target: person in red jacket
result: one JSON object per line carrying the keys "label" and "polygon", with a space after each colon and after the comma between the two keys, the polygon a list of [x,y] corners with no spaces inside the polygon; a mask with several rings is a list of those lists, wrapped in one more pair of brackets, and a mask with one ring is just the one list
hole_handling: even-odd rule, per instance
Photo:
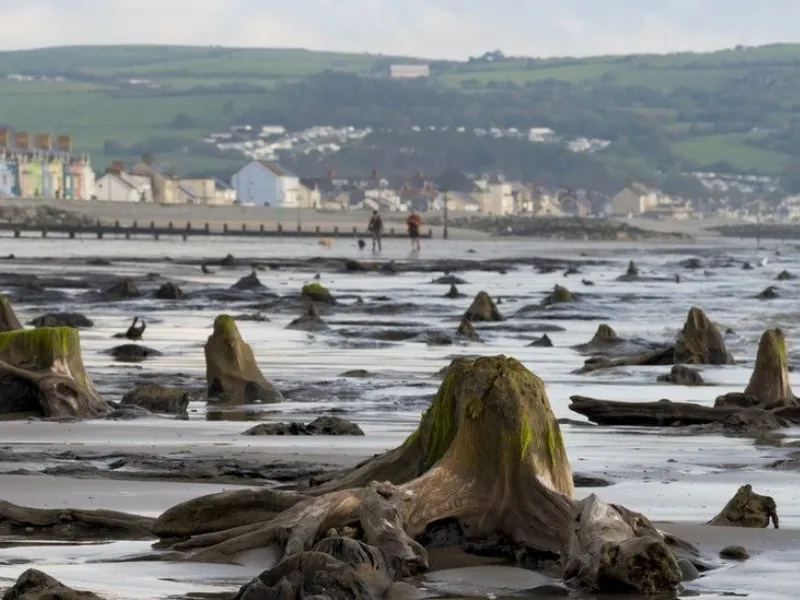
{"label": "person in red jacket", "polygon": [[411,213],[407,219],[406,222],[408,229],[408,234],[411,241],[413,251],[420,252],[420,243],[419,239],[423,220],[420,214],[416,210],[412,209]]}

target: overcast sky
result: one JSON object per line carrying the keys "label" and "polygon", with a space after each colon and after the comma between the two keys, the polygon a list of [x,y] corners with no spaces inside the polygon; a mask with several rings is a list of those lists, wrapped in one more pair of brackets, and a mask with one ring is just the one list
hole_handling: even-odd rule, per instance
{"label": "overcast sky", "polygon": [[327,0],[0,0],[0,21],[3,25],[0,49],[17,49],[59,45],[144,43],[308,48],[421,56],[437,58],[464,58],[498,48],[511,55],[550,56],[701,50],[800,40],[800,2],[793,0],[563,0]]}

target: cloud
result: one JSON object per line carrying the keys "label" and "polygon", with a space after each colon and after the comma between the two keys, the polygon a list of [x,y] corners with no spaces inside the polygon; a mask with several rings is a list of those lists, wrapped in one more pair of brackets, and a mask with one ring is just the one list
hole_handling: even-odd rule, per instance
{"label": "cloud", "polygon": [[751,45],[799,39],[789,15],[796,12],[796,0],[772,0],[760,4],[754,12],[752,0],[662,0],[650,3],[632,0],[493,0],[338,0],[146,0],[28,0],[24,2],[0,2],[0,21],[4,25],[0,48],[13,49],[60,45],[145,43],[263,47],[291,47],[449,58],[463,58],[497,48],[514,55],[552,56],[707,50],[743,44]]}

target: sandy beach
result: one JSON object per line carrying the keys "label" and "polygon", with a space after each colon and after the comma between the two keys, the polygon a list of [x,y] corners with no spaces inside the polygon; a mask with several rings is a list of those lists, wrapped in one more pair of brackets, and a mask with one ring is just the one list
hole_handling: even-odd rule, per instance
{"label": "sandy beach", "polygon": [[[698,546],[703,559],[720,567],[682,585],[707,599],[736,594],[775,600],[792,599],[798,580],[793,568],[800,552],[800,472],[787,464],[800,428],[783,426],[779,442],[756,442],[749,433],[681,427],[599,426],[569,408],[574,394],[610,400],[691,402],[710,407],[718,396],[744,390],[752,373],[760,335],[767,326],[784,330],[790,367],[799,364],[795,280],[776,281],[777,274],[796,266],[797,252],[777,245],[760,249],[714,238],[679,245],[503,240],[481,243],[474,238],[428,245],[424,257],[411,259],[403,239],[389,243],[379,257],[342,243],[324,255],[312,240],[159,242],[112,240],[44,240],[0,238],[0,256],[16,255],[3,263],[0,283],[22,324],[48,312],[78,311],[94,322],[79,332],[83,361],[101,396],[112,403],[144,382],[178,386],[194,393],[184,416],[160,415],[56,423],[37,420],[0,420],[0,500],[31,508],[110,510],[155,517],[174,505],[206,494],[250,488],[287,490],[315,478],[324,478],[402,444],[415,429],[441,384],[440,370],[460,355],[512,356],[543,379],[577,483],[575,498],[596,495],[647,515],[659,527]],[[36,567],[69,585],[119,600],[212,596],[227,598],[271,563],[256,554],[237,566],[144,560],[155,540],[82,542],[54,539],[49,543],[6,534],[0,541],[0,588],[11,585],[25,568]],[[575,349],[592,338],[601,323],[608,323],[632,346],[672,342],[693,305],[702,306],[720,327],[735,364],[698,366],[707,385],[692,388],[658,381],[670,366],[633,366],[587,373],[576,372],[590,355]],[[226,407],[208,401],[204,347],[219,313],[235,314],[241,336],[250,346],[262,372],[285,397],[281,403]],[[429,574],[429,588],[452,598],[497,596],[560,580],[514,566],[495,565]],[[704,526],[745,482],[776,501],[780,530]],[[335,415],[359,425],[364,436],[243,435],[252,425],[311,421],[321,415]],[[327,330],[309,331],[286,328],[305,310],[298,291],[317,275],[339,302],[319,307]],[[482,342],[464,340],[454,335],[465,309],[481,290],[493,296],[504,320],[474,323]],[[147,328],[138,344],[161,353],[138,363],[120,363],[108,354],[135,315],[146,318]],[[396,261],[398,272],[346,271],[345,261]],[[140,295],[111,299],[99,293],[124,277],[136,282]],[[577,294],[576,302],[548,307],[541,303],[558,283]],[[743,562],[719,558],[720,549],[731,544],[745,546],[751,558]],[[185,296],[177,301],[153,298],[166,280],[180,286]],[[446,297],[450,283],[435,283],[449,263],[460,296]],[[255,261],[264,265],[254,272],[261,287],[236,289]],[[778,295],[767,302],[755,296],[768,285],[777,285]],[[640,276],[624,279],[629,259],[635,259]],[[242,261],[225,267],[220,261],[229,253]],[[438,568],[454,566],[451,556],[437,559]],[[546,333],[553,346],[530,345]],[[687,268],[689,258],[700,260],[702,268]],[[212,273],[202,273],[199,262],[207,262]]]}

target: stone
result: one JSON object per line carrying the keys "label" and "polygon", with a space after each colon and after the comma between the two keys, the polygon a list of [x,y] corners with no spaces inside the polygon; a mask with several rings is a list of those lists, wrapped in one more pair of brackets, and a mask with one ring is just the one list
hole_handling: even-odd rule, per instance
{"label": "stone", "polygon": [[168,414],[186,414],[190,400],[190,394],[182,389],[169,387],[159,384],[147,384],[138,386],[123,396],[120,404],[138,406],[153,413]]}
{"label": "stone", "polygon": [[254,436],[259,435],[276,435],[285,436],[289,435],[300,436],[364,436],[363,430],[356,424],[336,416],[322,416],[307,424],[295,422],[287,423],[261,423],[246,431],[244,435]]}
{"label": "stone", "polygon": [[735,545],[730,545],[725,547],[720,551],[719,556],[724,559],[738,560],[742,561],[751,558],[748,552],[743,546]]}

